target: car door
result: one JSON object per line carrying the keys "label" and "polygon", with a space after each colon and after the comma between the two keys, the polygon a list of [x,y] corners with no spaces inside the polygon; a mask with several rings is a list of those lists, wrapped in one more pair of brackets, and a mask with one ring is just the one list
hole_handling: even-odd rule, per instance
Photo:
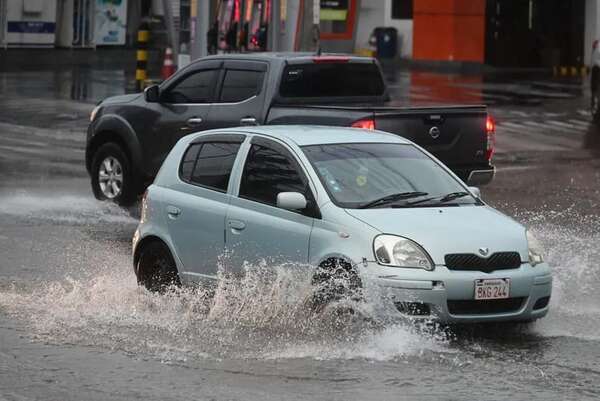
{"label": "car door", "polygon": [[210,109],[209,120],[213,128],[231,127],[236,126],[262,124],[264,119],[266,83],[267,63],[254,61],[228,60],[224,62],[219,86],[217,90],[217,97],[214,107]]}
{"label": "car door", "polygon": [[[232,197],[226,220],[226,236],[227,262],[232,269],[239,269],[246,262],[252,265],[265,261],[270,264],[293,263],[308,263],[309,241],[315,215],[316,215],[314,198],[310,189],[306,175],[297,160],[287,148],[278,142],[255,136],[251,140],[241,175],[238,194]],[[276,199],[279,192],[301,192],[305,195],[310,205],[306,210],[296,211],[281,209],[276,206]]]}
{"label": "car door", "polygon": [[216,134],[203,136],[190,144],[180,163],[179,174],[180,181],[173,188],[173,195],[165,205],[165,209],[170,235],[185,271],[181,272],[184,279],[195,281],[200,278],[216,277],[219,259],[223,254],[225,242],[224,234],[226,213],[231,198],[228,191],[231,173],[239,150],[245,136],[234,134]]}
{"label": "car door", "polygon": [[209,129],[208,120],[210,109],[215,97],[216,88],[222,62],[218,60],[201,62],[181,72],[181,76],[176,76],[173,80],[168,82],[161,88],[159,102],[152,103],[147,106],[155,109],[157,118],[149,127],[153,134],[147,144],[150,148],[145,154],[152,155],[151,163],[154,171],[156,172],[171,149],[180,138],[191,133]]}

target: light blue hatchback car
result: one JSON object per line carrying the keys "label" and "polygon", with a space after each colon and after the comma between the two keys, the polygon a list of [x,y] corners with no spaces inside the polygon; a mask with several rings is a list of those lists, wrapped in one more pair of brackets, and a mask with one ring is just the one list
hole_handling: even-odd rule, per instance
{"label": "light blue hatchback car", "polygon": [[541,246],[525,227],[483,203],[476,188],[469,188],[447,168],[420,147],[400,137],[388,133],[351,128],[304,126],[265,126],[236,128],[201,132],[181,139],[167,157],[157,177],[144,196],[141,221],[133,239],[134,267],[139,283],[153,290],[160,290],[171,284],[216,280],[219,260],[226,252],[228,266],[241,269],[245,262],[295,263],[316,266],[314,284],[321,285],[342,275],[350,279],[348,288],[374,285],[393,309],[406,316],[435,319],[444,322],[531,321],[547,315],[552,288],[551,270],[543,260]]}

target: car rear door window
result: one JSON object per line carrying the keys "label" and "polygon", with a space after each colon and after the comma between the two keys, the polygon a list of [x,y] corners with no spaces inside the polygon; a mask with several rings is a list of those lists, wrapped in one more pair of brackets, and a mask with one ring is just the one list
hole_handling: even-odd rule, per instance
{"label": "car rear door window", "polygon": [[210,70],[202,70],[194,72],[186,76],[172,87],[167,90],[161,97],[161,101],[168,103],[186,103],[195,104],[210,103],[211,101],[218,70],[214,69]]}
{"label": "car rear door window", "polygon": [[297,164],[290,155],[272,148],[256,144],[253,144],[248,154],[244,168],[240,185],[239,196],[248,199],[272,205],[276,205],[277,194],[281,192],[299,192],[307,195],[308,189],[307,183]]}
{"label": "car rear door window", "polygon": [[264,71],[240,70],[230,70],[226,70],[221,91],[220,102],[227,103],[233,103],[242,101],[250,98],[258,94],[262,86],[264,74]]}
{"label": "car rear door window", "polygon": [[189,183],[221,191],[226,193],[234,162],[241,143],[220,142],[202,142],[204,143],[193,144],[190,146],[183,157],[180,169],[180,175],[181,179]]}

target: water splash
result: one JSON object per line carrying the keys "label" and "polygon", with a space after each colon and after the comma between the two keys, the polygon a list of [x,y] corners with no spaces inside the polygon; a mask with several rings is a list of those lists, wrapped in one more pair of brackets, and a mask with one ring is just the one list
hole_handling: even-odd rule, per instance
{"label": "water splash", "polygon": [[162,295],[149,292],[137,286],[133,273],[120,271],[106,271],[84,280],[68,279],[26,289],[11,287],[0,291],[0,306],[16,316],[30,316],[29,321],[37,336],[45,341],[75,343],[115,348],[134,353],[152,354],[164,360],[175,361],[191,358],[225,358],[229,357],[259,359],[302,358],[329,359],[346,358],[362,358],[384,360],[421,353],[425,350],[440,351],[445,348],[446,340],[420,331],[413,326],[399,323],[383,327],[369,302],[342,300],[318,313],[306,306],[313,293],[310,270],[291,266],[263,267],[247,269],[243,278],[222,272],[216,289],[200,288],[179,288]]}
{"label": "water splash", "polygon": [[125,223],[135,223],[136,221],[129,212],[113,203],[97,201],[91,197],[72,195],[61,195],[33,193],[25,191],[19,191],[14,193],[0,196],[0,202],[2,206],[0,213],[26,219],[33,219],[73,225],[87,225],[102,222]]}
{"label": "water splash", "polygon": [[535,324],[535,332],[545,336],[569,336],[593,340],[600,339],[600,273],[598,262],[600,258],[600,216],[581,215],[570,209],[559,211],[546,210],[535,212],[525,212],[516,214],[520,220],[525,222],[543,245],[546,253],[545,258],[553,270],[553,292],[548,316]]}

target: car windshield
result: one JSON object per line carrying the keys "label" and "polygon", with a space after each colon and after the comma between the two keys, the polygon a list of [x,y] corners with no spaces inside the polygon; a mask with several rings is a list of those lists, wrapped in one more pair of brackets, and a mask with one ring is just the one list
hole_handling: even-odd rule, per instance
{"label": "car windshield", "polygon": [[334,203],[341,207],[348,208],[401,207],[453,206],[481,204],[478,200],[465,190],[463,186],[437,163],[413,145],[392,143],[351,143],[349,144],[329,144],[305,146],[302,148],[316,171]]}

